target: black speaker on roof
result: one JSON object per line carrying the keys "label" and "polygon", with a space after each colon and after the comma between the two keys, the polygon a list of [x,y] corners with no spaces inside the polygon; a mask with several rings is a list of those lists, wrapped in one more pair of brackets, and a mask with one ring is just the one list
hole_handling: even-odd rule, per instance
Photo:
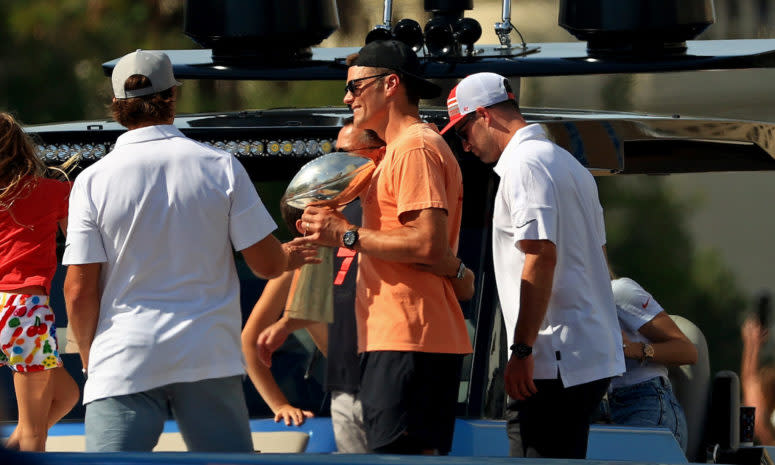
{"label": "black speaker on roof", "polygon": [[464,45],[470,53],[474,43],[481,37],[481,28],[475,20],[463,17],[465,10],[473,10],[473,0],[424,0],[424,9],[432,15],[431,19],[427,22],[424,29],[425,43],[429,54],[437,57],[461,55],[461,49]]}
{"label": "black speaker on roof", "polygon": [[588,52],[590,56],[622,58],[633,57],[675,55],[685,54],[687,41],[695,38],[715,21],[715,12],[712,0],[560,0],[558,24],[579,39],[588,42]]}
{"label": "black speaker on roof", "polygon": [[393,37],[407,44],[416,52],[421,49],[424,43],[423,29],[418,22],[412,19],[406,18],[397,22],[393,28]]}
{"label": "black speaker on roof", "polygon": [[440,11],[449,12],[458,12],[462,15],[463,10],[473,10],[473,0],[424,0],[424,10],[430,12],[436,12]]}
{"label": "black speaker on roof", "polygon": [[252,64],[260,66],[270,60],[272,64],[305,59],[311,55],[310,48],[325,39],[339,27],[339,21],[336,0],[187,0],[184,21],[184,32],[203,48],[212,48],[213,60],[216,64]]}

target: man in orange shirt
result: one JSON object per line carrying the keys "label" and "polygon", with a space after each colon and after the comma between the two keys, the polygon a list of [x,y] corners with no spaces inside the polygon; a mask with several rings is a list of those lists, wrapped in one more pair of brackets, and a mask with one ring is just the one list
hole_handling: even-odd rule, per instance
{"label": "man in orange shirt", "polygon": [[462,206],[462,175],[457,161],[435,126],[423,123],[419,116],[419,99],[439,96],[440,88],[419,76],[419,59],[409,47],[399,41],[373,41],[351,58],[344,102],[352,109],[355,127],[374,130],[387,144],[385,156],[379,161],[370,184],[362,194],[363,228],[355,227],[333,209],[308,207],[302,217],[309,242],[330,246],[343,245],[360,253],[356,301],[359,352],[363,353],[361,385],[361,397],[369,447],[380,453],[448,453],[451,446],[462,358],[472,350],[463,315],[449,279],[430,272],[428,265],[438,272],[439,263],[457,264],[457,269],[441,270],[441,274],[461,279],[466,269],[459,260],[449,261],[449,255],[457,252]]}

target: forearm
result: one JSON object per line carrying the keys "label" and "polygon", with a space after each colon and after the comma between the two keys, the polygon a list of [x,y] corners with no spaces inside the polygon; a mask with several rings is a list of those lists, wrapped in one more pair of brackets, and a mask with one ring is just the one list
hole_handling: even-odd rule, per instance
{"label": "forearm", "polygon": [[741,365],[741,380],[744,380],[758,377],[759,361],[759,348],[758,344],[750,343],[744,341]]}
{"label": "forearm", "polygon": [[475,275],[472,270],[465,268],[462,278],[457,278],[458,272],[461,266],[465,266],[460,258],[457,257],[451,248],[447,248],[443,258],[437,262],[430,265],[414,263],[415,267],[421,270],[430,272],[436,275],[449,279],[456,297],[459,301],[467,301],[471,299],[475,292],[474,281],[475,283]]}
{"label": "forearm", "polygon": [[446,240],[442,237],[433,237],[439,235],[429,234],[410,226],[403,226],[392,230],[384,231],[371,230],[363,228],[359,229],[359,239],[355,247],[357,251],[382,260],[394,262],[407,263],[433,264],[442,259],[448,248]]}
{"label": "forearm", "polygon": [[[387,261],[420,264],[433,264],[442,259],[449,248],[446,210],[439,208],[426,208],[426,209],[406,211],[399,215],[400,225],[389,230],[378,230],[366,228],[358,228],[358,237],[353,246],[358,252]],[[304,230],[309,233],[299,241],[333,247],[342,246],[345,233],[354,228],[340,212],[327,208],[308,206],[301,218]]]}
{"label": "forearm", "polygon": [[[661,342],[651,342],[654,352],[653,361],[668,366],[676,366],[696,363],[697,357],[696,349],[692,343],[688,341],[676,340],[670,340]],[[626,358],[641,360],[644,358],[644,343],[640,342],[631,342],[624,347],[624,353]]]}
{"label": "forearm", "polygon": [[78,345],[83,367],[88,369],[89,352],[95,335],[99,317],[99,296],[95,294],[86,294],[70,295],[66,294],[65,297],[67,313],[70,324],[70,330]]}
{"label": "forearm", "polygon": [[754,434],[761,444],[767,445],[771,445],[775,444],[775,431],[769,421],[769,413],[766,409],[766,402],[762,390],[762,384],[759,375],[759,354],[760,348],[759,344],[744,338],[740,377],[743,404],[755,407],[755,415]]}
{"label": "forearm", "polygon": [[462,279],[458,279],[454,276],[449,278],[452,284],[456,297],[462,301],[467,301],[471,299],[475,292],[475,288],[474,284],[475,280],[475,275],[470,269],[466,268],[464,275]]}
{"label": "forearm", "polygon": [[535,342],[548,308],[548,304],[551,296],[556,259],[556,255],[540,253],[536,254],[527,253],[521,277],[520,308],[515,334],[514,343],[522,343],[532,346]]}
{"label": "forearm", "polygon": [[289,402],[276,382],[269,368],[264,365],[259,361],[257,351],[255,347],[255,340],[252,344],[243,343],[242,349],[246,362],[248,375],[256,389],[275,415],[281,407]]}
{"label": "forearm", "polygon": [[281,275],[288,268],[289,256],[289,251],[273,235],[269,235],[252,245],[240,251],[246,264],[255,276],[266,279],[273,279]]}

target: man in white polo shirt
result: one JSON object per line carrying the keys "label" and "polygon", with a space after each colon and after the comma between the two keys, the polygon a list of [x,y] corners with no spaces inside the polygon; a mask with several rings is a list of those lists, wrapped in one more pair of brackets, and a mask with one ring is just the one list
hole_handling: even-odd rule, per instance
{"label": "man in white polo shirt", "polygon": [[63,263],[69,265],[64,288],[68,315],[88,376],[84,390],[86,445],[88,451],[152,451],[171,409],[189,450],[208,452],[253,452],[253,447],[241,380],[244,372],[240,345],[241,315],[238,279],[232,249],[240,251],[255,275],[270,279],[291,267],[314,261],[310,251],[279,243],[271,234],[276,227],[240,163],[232,155],[187,138],[174,126],[176,83],[169,58],[161,52],[137,51],[120,58],[112,74],[114,97],[111,109],[115,120],[130,130],[118,137],[113,151],[76,177],[70,199],[69,224]]}
{"label": "man in white polo shirt", "polygon": [[454,129],[466,150],[472,152],[485,163],[493,163],[500,180],[495,200],[493,223],[493,255],[497,285],[510,347],[510,357],[504,374],[507,394],[512,398],[507,407],[508,430],[512,455],[585,459],[590,417],[605,393],[611,378],[625,371],[622,343],[605,257],[605,233],[602,209],[593,177],[572,155],[549,140],[539,124],[527,124],[520,112],[517,100],[506,78],[493,73],[478,73],[466,77],[451,91],[448,101],[450,123],[442,132]]}

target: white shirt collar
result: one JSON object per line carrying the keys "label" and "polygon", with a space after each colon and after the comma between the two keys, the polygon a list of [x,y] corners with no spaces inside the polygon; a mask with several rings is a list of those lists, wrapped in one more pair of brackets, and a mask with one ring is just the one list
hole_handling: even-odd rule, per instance
{"label": "white shirt collar", "polygon": [[502,177],[509,162],[505,160],[516,155],[516,149],[518,145],[529,139],[533,139],[537,138],[546,139],[546,135],[541,125],[539,124],[531,124],[517,130],[506,146],[493,169],[498,176]]}
{"label": "white shirt collar", "polygon": [[119,136],[116,141],[115,148],[118,148],[124,145],[145,142],[153,140],[165,139],[173,137],[185,137],[179,129],[173,125],[154,125],[131,130],[130,130]]}

